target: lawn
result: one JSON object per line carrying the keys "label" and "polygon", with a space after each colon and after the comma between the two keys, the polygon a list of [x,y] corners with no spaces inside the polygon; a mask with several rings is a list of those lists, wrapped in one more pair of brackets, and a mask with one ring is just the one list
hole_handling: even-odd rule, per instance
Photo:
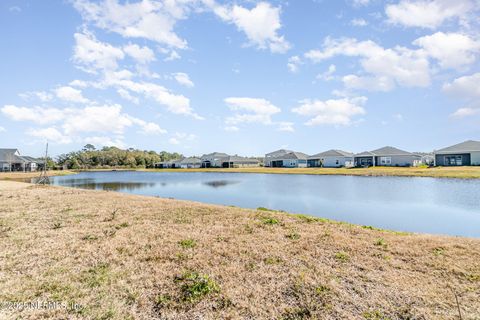
{"label": "lawn", "polygon": [[14,310],[4,307],[0,308],[1,319],[293,319],[459,319],[459,308],[463,319],[478,319],[480,315],[480,239],[413,234],[380,230],[301,215],[294,215],[261,208],[254,210],[116,193],[24,184],[10,181],[0,181],[0,302],[59,302],[67,307],[37,310]]}

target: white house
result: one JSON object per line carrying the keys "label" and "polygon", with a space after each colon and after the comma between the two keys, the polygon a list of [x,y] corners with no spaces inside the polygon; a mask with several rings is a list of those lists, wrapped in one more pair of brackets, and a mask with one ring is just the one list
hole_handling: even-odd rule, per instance
{"label": "white house", "polygon": [[354,164],[354,154],[352,153],[340,150],[333,150],[333,149],[308,157],[308,166],[311,167],[352,167]]}

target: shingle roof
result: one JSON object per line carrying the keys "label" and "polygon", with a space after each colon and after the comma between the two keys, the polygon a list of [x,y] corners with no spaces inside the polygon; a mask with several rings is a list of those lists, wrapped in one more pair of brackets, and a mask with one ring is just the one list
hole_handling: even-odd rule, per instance
{"label": "shingle roof", "polygon": [[257,159],[247,158],[248,157],[233,156],[227,156],[229,157],[222,158],[221,161],[222,162],[242,163],[257,163],[258,165],[259,161]]}
{"label": "shingle roof", "polygon": [[435,151],[436,154],[441,153],[454,153],[463,152],[480,151],[480,141],[469,140],[464,142]]}
{"label": "shingle roof", "polygon": [[294,152],[295,151],[284,149],[280,149],[275,151],[265,154],[267,155],[265,156],[274,156],[274,157]]}
{"label": "shingle roof", "polygon": [[394,147],[388,146],[382,148],[371,151],[373,153],[378,156],[382,156],[399,155],[414,155],[411,153]]}
{"label": "shingle roof", "polygon": [[0,161],[5,162],[13,162],[15,161],[24,162],[24,159],[23,159],[15,154],[17,151],[18,153],[18,149],[0,149]]}
{"label": "shingle roof", "polygon": [[272,158],[272,160],[282,160],[286,159],[287,160],[293,159],[306,160],[308,157],[308,155],[304,153],[300,152],[290,152],[283,155],[275,156],[277,157]]}
{"label": "shingle roof", "polygon": [[354,155],[356,157],[364,157],[375,156],[375,154],[369,151],[365,151]]}
{"label": "shingle roof", "polygon": [[353,157],[353,155],[355,154],[340,150],[333,149],[331,150],[330,150],[313,155],[308,158],[311,159],[315,159],[323,157]]}
{"label": "shingle roof", "polygon": [[228,157],[229,155],[225,153],[215,152],[208,154],[201,155],[203,156],[200,158],[212,157],[217,158]]}
{"label": "shingle roof", "polygon": [[201,159],[194,157],[187,157],[189,158],[185,158],[179,162],[182,164],[198,164],[196,163],[200,164],[202,162]]}

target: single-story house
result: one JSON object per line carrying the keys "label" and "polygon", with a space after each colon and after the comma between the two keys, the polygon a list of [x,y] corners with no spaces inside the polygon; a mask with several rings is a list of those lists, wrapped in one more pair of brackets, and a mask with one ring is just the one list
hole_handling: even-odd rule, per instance
{"label": "single-story house", "polygon": [[0,149],[0,171],[35,171],[38,169],[39,165],[43,165],[43,161],[41,161],[32,157],[26,156],[21,156],[18,149]]}
{"label": "single-story house", "polygon": [[229,156],[221,159],[222,167],[227,168],[251,167],[258,167],[260,163],[258,159],[236,156]]}
{"label": "single-story house", "polygon": [[183,159],[178,159],[166,161],[159,162],[154,164],[154,167],[157,168],[179,168],[180,166],[180,162],[184,159],[182,158]]}
{"label": "single-story house", "polygon": [[310,156],[307,160],[308,167],[352,167],[354,163],[354,154],[352,153],[340,150],[332,150],[327,151]]}
{"label": "single-story house", "polygon": [[480,141],[469,140],[461,143],[438,150],[434,151],[435,166],[459,166],[480,165]]}
{"label": "single-story house", "polygon": [[296,152],[294,151],[275,157],[269,159],[271,168],[272,167],[289,167],[287,168],[303,167],[303,168],[307,167],[307,161],[308,155],[300,152]]}
{"label": "single-story house", "polygon": [[194,157],[188,157],[183,159],[179,162],[174,162],[176,168],[177,166],[178,164],[180,168],[201,168],[202,164],[202,160],[200,158]]}
{"label": "single-story house", "polygon": [[405,166],[403,167],[413,166],[416,162],[421,160],[421,156],[419,155],[395,148],[390,146],[387,146],[382,148],[371,151],[367,151],[360,153],[354,155],[354,160],[355,166],[359,167],[370,166]]}
{"label": "single-story house", "polygon": [[264,166],[267,167],[272,167],[272,159],[277,158],[279,157],[293,152],[292,150],[280,149],[279,150],[271,152],[266,154],[264,160]]}
{"label": "single-story house", "polygon": [[225,153],[215,152],[209,154],[205,154],[200,158],[202,162],[200,166],[204,168],[215,167],[222,167],[222,159],[223,159],[230,156],[229,155]]}

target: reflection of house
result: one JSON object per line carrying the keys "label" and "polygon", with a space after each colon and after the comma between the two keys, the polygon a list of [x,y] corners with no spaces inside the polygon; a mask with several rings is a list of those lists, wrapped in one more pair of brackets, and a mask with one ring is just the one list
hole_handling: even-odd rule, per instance
{"label": "reflection of house", "polygon": [[229,157],[229,155],[225,153],[214,152],[212,153],[203,155],[201,158],[202,163],[201,166],[205,168],[214,167],[222,167],[222,159],[228,157]]}
{"label": "reflection of house", "polygon": [[349,167],[353,166],[354,154],[340,150],[329,150],[324,152],[308,157],[308,167]]}
{"label": "reflection of house", "polygon": [[277,156],[269,157],[268,161],[270,167],[287,167],[291,168],[298,167],[307,167],[307,161],[308,155],[304,154],[305,153],[291,151],[287,153],[281,154],[277,154]]}
{"label": "reflection of house", "polygon": [[36,171],[39,166],[43,166],[44,161],[40,161],[32,157],[26,156],[21,156],[18,149],[0,149],[0,171]]}
{"label": "reflection of house", "polygon": [[264,166],[267,167],[272,167],[272,159],[277,158],[286,154],[289,153],[293,152],[294,151],[283,149],[282,149],[269,153],[266,154],[264,160]]}
{"label": "reflection of house", "polygon": [[376,150],[363,152],[358,154],[355,154],[354,158],[355,166],[363,167],[374,166],[413,166],[416,161],[421,161],[421,156],[402,150],[392,147],[388,146]]}
{"label": "reflection of house", "polygon": [[202,161],[200,158],[194,157],[183,158],[179,163],[175,163],[175,167],[177,167],[178,164],[180,168],[200,168],[202,165]]}
{"label": "reflection of house", "polygon": [[435,164],[437,166],[461,166],[476,165],[480,165],[480,141],[469,140],[455,145],[438,150],[434,152]]}
{"label": "reflection of house", "polygon": [[236,156],[227,156],[229,157],[222,158],[221,161],[221,166],[225,168],[229,168],[248,167],[258,167],[259,165],[259,160],[251,158]]}

